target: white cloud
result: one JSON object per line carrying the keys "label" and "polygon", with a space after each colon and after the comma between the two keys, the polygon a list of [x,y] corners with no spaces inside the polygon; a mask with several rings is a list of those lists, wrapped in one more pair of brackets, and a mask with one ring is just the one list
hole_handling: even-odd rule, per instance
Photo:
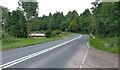
{"label": "white cloud", "polygon": [[[51,11],[52,14],[56,12],[56,11],[60,11],[64,13],[65,16],[68,12],[68,11],[77,10],[77,11],[79,14],[83,12],[86,8],[88,8],[92,7],[91,2],[95,1],[93,0],[37,0],[39,3],[39,16],[42,16],[43,14],[48,15]],[[0,0],[0,5],[7,7],[9,7],[7,8],[11,10],[9,11],[15,10],[18,6],[18,2],[17,4],[18,0]]]}

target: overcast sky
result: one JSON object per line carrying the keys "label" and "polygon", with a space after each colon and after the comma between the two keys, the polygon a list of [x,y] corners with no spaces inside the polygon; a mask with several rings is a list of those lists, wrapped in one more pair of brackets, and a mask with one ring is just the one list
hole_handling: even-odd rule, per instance
{"label": "overcast sky", "polygon": [[[90,8],[92,7],[91,2],[94,2],[96,0],[37,0],[39,3],[39,16],[48,15],[49,15],[50,11],[52,14],[56,12],[56,11],[61,12],[63,12],[65,16],[69,11],[71,11],[75,10],[79,13],[78,14],[82,13],[85,9]],[[0,0],[0,5],[6,7],[11,11],[16,10],[17,6],[18,8],[18,2],[17,4],[18,0]]]}

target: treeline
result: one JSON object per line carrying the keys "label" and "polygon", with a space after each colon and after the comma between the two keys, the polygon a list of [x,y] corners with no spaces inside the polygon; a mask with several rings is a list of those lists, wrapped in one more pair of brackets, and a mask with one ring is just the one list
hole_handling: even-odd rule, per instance
{"label": "treeline", "polygon": [[120,21],[120,2],[114,3],[116,2],[104,2],[100,3],[96,1],[96,2],[91,3],[93,4],[93,7],[91,9],[91,13],[89,9],[86,9],[83,13],[79,15],[75,10],[73,11],[69,11],[68,14],[64,16],[62,12],[57,12],[52,15],[50,12],[49,16],[45,16],[45,14],[43,17],[39,17],[33,20],[32,24],[33,28],[32,26],[32,31],[44,31],[42,30],[46,31],[47,29],[58,30],[64,31],[75,32],[87,34],[91,33],[95,35],[95,36],[102,37],[114,37],[119,35],[119,31],[118,27],[119,28],[118,24]]}
{"label": "treeline", "polygon": [[27,38],[29,35],[31,31],[31,26],[32,28],[31,23],[33,18],[37,18],[38,16],[38,2],[18,2],[19,6],[17,9],[11,12],[10,13],[9,9],[6,8],[1,6],[2,10],[2,24],[3,38],[5,38],[3,37],[7,34],[6,33],[10,35],[11,36],[21,38]]}
{"label": "treeline", "polygon": [[[47,31],[49,33],[48,31],[54,31],[54,30],[66,32],[72,32],[88,34],[91,33],[95,35],[95,36],[106,37],[114,37],[119,35],[118,24],[120,21],[120,2],[114,3],[116,2],[107,3],[109,2],[104,2],[100,3],[96,1],[96,2],[91,3],[93,4],[93,7],[90,9],[86,9],[83,13],[79,15],[76,10],[72,11],[70,11],[66,14],[68,15],[63,15],[63,12],[57,12],[53,14],[49,13],[49,16],[47,16],[43,15],[42,17],[38,17],[38,3],[36,2],[19,2],[19,5],[20,7],[17,8],[17,10],[10,12],[9,11],[7,8],[2,8],[3,10],[3,16],[2,20],[3,24],[3,31],[7,32],[8,33],[12,36],[19,37],[28,37],[29,34],[33,32],[45,32]],[[21,10],[20,6],[21,7],[23,8]],[[92,12],[89,11],[92,10]],[[28,6],[29,4],[29,8]]]}
{"label": "treeline", "polygon": [[118,2],[114,3],[116,2],[103,2],[98,4],[98,2],[95,2],[91,3],[95,6],[93,8],[92,6],[93,14],[94,15],[92,15],[95,21],[94,27],[94,31],[96,36],[108,37],[112,37],[119,36],[119,28],[118,23],[120,23],[120,1]]}
{"label": "treeline", "polygon": [[62,12],[57,12],[52,15],[50,12],[49,16],[45,16],[45,15],[42,17],[40,17],[33,19],[32,24],[32,31],[42,31],[40,30],[44,31],[42,30],[46,31],[48,29],[55,30],[59,30],[67,32],[70,31],[68,32],[73,32],[86,33],[90,33],[91,29],[91,27],[88,27],[91,25],[92,17],[91,19],[91,14],[89,10],[90,9],[86,9],[84,13],[83,11],[83,14],[80,15],[76,12],[78,11],[73,10],[75,11],[69,11],[67,15],[64,16]]}

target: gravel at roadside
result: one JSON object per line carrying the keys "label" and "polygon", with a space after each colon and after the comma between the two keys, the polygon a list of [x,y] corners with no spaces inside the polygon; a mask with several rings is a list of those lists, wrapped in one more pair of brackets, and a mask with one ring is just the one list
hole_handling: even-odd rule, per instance
{"label": "gravel at roadside", "polygon": [[83,68],[118,68],[118,54],[111,53],[96,49],[94,47],[90,47],[89,51],[86,58],[84,63],[82,67]]}

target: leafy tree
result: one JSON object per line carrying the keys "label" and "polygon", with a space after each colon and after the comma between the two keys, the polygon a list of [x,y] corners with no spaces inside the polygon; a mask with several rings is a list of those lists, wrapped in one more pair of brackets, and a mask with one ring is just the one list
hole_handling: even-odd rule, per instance
{"label": "leafy tree", "polygon": [[50,22],[50,28],[53,30],[60,29],[60,25],[64,18],[64,17],[63,13],[57,12],[54,14],[53,15]]}
{"label": "leafy tree", "polygon": [[2,16],[2,20],[3,22],[7,19],[9,10],[5,7],[0,6],[0,7],[2,11],[2,15],[0,16]]}
{"label": "leafy tree", "polygon": [[116,28],[116,32],[115,32],[117,36],[120,36],[119,30],[120,31],[119,25],[120,21],[120,1],[118,2],[116,2],[115,5],[115,11],[114,15],[117,15],[115,16],[114,16],[115,22],[116,20],[117,27]]}
{"label": "leafy tree", "polygon": [[66,21],[62,21],[60,25],[60,29],[63,31],[65,31],[65,29],[69,27],[69,23]]}
{"label": "leafy tree", "polygon": [[75,10],[71,12],[70,10],[66,16],[68,20],[69,18],[70,20],[75,19],[76,22],[77,20],[77,19],[79,16],[76,10]]}
{"label": "leafy tree", "polygon": [[96,29],[95,27],[96,36],[109,37],[119,36],[118,35],[118,20],[116,16],[118,15],[116,15],[117,7],[118,7],[116,3],[112,2],[112,3],[101,2],[103,3],[99,3],[95,8],[94,10],[93,8],[93,13],[95,21],[95,25]]}
{"label": "leafy tree", "polygon": [[19,6],[20,6],[25,10],[23,10],[26,14],[26,18],[27,20],[31,20],[33,18],[38,16],[38,2],[19,2],[21,1],[18,2]]}
{"label": "leafy tree", "polygon": [[24,13],[21,11],[17,10],[15,11],[11,11],[13,12],[9,13],[8,18],[5,24],[5,30],[11,35],[17,37],[24,37],[24,39],[27,35],[27,31],[26,24],[25,25],[26,20],[24,16]]}
{"label": "leafy tree", "polygon": [[47,30],[47,26],[48,27],[47,23],[44,23],[39,26],[39,30]]}
{"label": "leafy tree", "polygon": [[31,32],[32,26],[32,25],[30,20],[38,16],[38,2],[19,2],[21,1],[18,2],[19,6],[21,6],[24,10],[23,11],[25,12],[25,16],[27,21],[27,29],[28,37]]}
{"label": "leafy tree", "polygon": [[90,33],[91,31],[92,25],[92,21],[91,14],[89,10],[90,9],[86,9],[81,15],[80,13],[79,21],[79,25],[77,26],[81,29],[78,29],[82,32],[80,33]]}
{"label": "leafy tree", "polygon": [[42,21],[40,17],[38,18],[32,19],[31,21],[32,27],[31,31],[34,32],[35,31],[39,31],[41,23],[41,21]]}
{"label": "leafy tree", "polygon": [[69,27],[69,28],[71,32],[76,32],[78,27],[78,26],[74,19],[73,19],[70,24]]}
{"label": "leafy tree", "polygon": [[43,16],[41,22],[41,24],[39,26],[39,30],[47,30],[48,28],[49,21],[49,17],[47,16]]}
{"label": "leafy tree", "polygon": [[7,19],[9,19],[8,15],[9,17],[9,9],[5,7],[1,6],[0,7],[1,11],[1,15],[0,15],[2,19],[1,18],[2,28],[4,31],[5,27],[5,26]]}

